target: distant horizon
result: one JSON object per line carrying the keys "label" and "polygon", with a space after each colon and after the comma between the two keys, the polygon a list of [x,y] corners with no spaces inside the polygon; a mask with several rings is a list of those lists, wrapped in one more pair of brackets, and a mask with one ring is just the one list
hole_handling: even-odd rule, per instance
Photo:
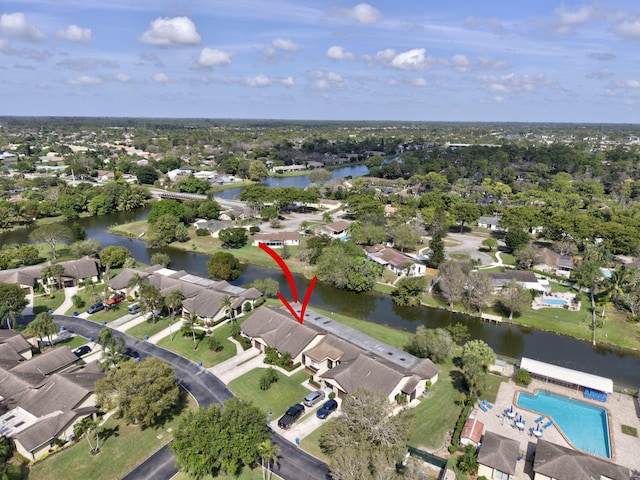
{"label": "distant horizon", "polygon": [[520,2],[498,1],[425,4],[419,0],[354,0],[245,0],[236,3],[223,0],[108,0],[4,0],[0,14],[0,80],[4,113],[14,116],[47,117],[278,119],[291,121],[382,122],[556,123],[561,124],[640,124],[640,70],[636,67],[640,44],[640,5],[637,0]]}
{"label": "distant horizon", "polygon": [[478,121],[456,120],[352,120],[318,119],[307,119],[297,118],[293,119],[281,118],[228,118],[206,117],[172,117],[150,116],[115,116],[103,115],[99,116],[83,115],[0,115],[0,122],[4,119],[92,119],[151,120],[182,121],[186,120],[203,121],[236,122],[266,122],[289,123],[301,122],[308,123],[351,123],[355,124],[376,123],[407,124],[464,124],[531,125],[549,125],[604,126],[636,126],[640,127],[640,123],[617,122],[586,122],[520,121],[496,121],[486,120]]}

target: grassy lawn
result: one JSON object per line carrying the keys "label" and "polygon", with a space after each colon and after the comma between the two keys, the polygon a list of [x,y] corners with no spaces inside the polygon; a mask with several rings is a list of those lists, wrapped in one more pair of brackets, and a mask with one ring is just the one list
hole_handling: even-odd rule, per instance
{"label": "grassy lawn", "polygon": [[63,304],[65,298],[64,291],[58,290],[53,292],[53,299],[48,295],[40,295],[34,296],[33,305],[33,310],[36,315],[40,313],[49,311],[50,310],[55,310]]}
{"label": "grassy lawn", "polygon": [[327,463],[330,461],[329,457],[322,452],[319,446],[319,440],[322,433],[326,428],[326,426],[329,420],[320,427],[315,430],[310,434],[302,439],[300,445],[301,448],[312,455]]}
{"label": "grassy lawn", "polygon": [[78,335],[74,335],[74,336],[55,345],[57,348],[61,346],[65,346],[72,350],[73,350],[82,345],[88,344],[88,339],[84,337]]}
{"label": "grassy lawn", "polygon": [[[168,318],[164,318],[162,319],[158,319],[155,324],[150,320],[148,320],[128,329],[126,333],[133,336],[137,338],[143,339],[145,335],[151,336],[167,328],[172,324],[175,324],[175,322],[170,322]],[[178,332],[179,328],[176,324],[173,330],[174,335]]]}
{"label": "grassy lawn", "polygon": [[260,377],[264,374],[265,369],[259,368],[253,370],[230,382],[228,386],[235,395],[243,400],[250,401],[266,412],[272,411],[271,418],[272,422],[276,421],[285,412],[287,408],[293,404],[301,402],[305,395],[310,391],[300,384],[310,376],[304,370],[288,377],[278,372],[278,381],[272,385],[269,390],[263,391],[259,389]]}
{"label": "grassy lawn", "polygon": [[226,339],[230,336],[231,325],[225,325],[213,331],[213,334],[221,340],[223,347],[222,351],[214,352],[209,349],[207,343],[207,338],[202,339],[199,343],[197,350],[194,350],[194,342],[192,336],[184,337],[179,333],[173,337],[173,342],[168,336],[160,340],[157,345],[173,351],[195,362],[201,362],[205,368],[213,366],[222,362],[236,355],[236,345]]}
{"label": "grassy lawn", "polygon": [[[94,456],[90,455],[88,444],[84,438],[76,444],[38,463],[31,467],[28,478],[32,480],[57,480],[63,477],[67,480],[111,480],[121,477],[171,439],[171,435],[166,429],[176,427],[177,417],[160,427],[142,429],[138,426],[126,425],[124,421],[112,417],[104,424],[104,431],[100,443],[100,453]],[[195,402],[187,395],[189,408],[195,408]]]}
{"label": "grassy lawn", "polygon": [[374,286],[374,290],[377,291],[384,293],[389,294],[393,293],[396,289],[396,287],[386,284],[376,283]]}
{"label": "grassy lawn", "polygon": [[449,361],[446,365],[438,365],[441,369],[438,380],[432,387],[429,397],[423,398],[419,405],[412,410],[414,414],[413,424],[408,444],[417,448],[423,447],[435,449],[442,447],[446,431],[451,430],[454,426],[463,407],[457,403],[461,393],[458,388],[462,375]]}

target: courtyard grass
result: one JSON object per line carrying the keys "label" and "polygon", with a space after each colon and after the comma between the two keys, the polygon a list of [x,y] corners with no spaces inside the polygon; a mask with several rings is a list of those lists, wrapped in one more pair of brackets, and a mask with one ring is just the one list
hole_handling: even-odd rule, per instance
{"label": "courtyard grass", "polygon": [[33,311],[37,316],[37,314],[51,310],[53,311],[60,307],[64,301],[65,295],[62,290],[56,290],[50,295],[47,294],[35,295],[33,301]]}
{"label": "courtyard grass", "polygon": [[185,336],[176,328],[176,335],[174,335],[173,340],[168,336],[161,339],[157,344],[162,347],[175,352],[197,363],[202,362],[203,367],[207,368],[218,364],[229,359],[236,355],[236,345],[226,339],[231,335],[231,325],[227,324],[213,331],[213,335],[220,339],[223,347],[221,351],[215,352],[209,349],[207,342],[207,337],[197,341],[198,348],[194,351],[194,343],[192,335]]}
{"label": "courtyard grass", "polygon": [[[89,451],[89,446],[84,438],[74,445],[30,467],[28,476],[29,480],[57,480],[64,476],[65,480],[112,480],[116,478],[121,478],[134,467],[165,444],[172,438],[168,428],[175,429],[179,417],[175,417],[160,427],[150,427],[142,429],[140,426],[128,425],[121,419],[111,418],[104,423],[104,432],[100,440],[100,453],[92,456]],[[188,409],[195,409],[195,402],[186,394]]]}
{"label": "courtyard grass", "polygon": [[301,440],[300,447],[308,453],[318,458],[326,463],[329,463],[330,459],[327,455],[322,452],[319,445],[319,441],[322,434],[326,429],[328,423],[332,417],[324,423],[324,424],[305,437]]}
{"label": "courtyard grass", "polygon": [[74,335],[68,339],[64,340],[61,342],[55,344],[55,347],[58,348],[62,346],[66,346],[73,351],[75,349],[80,346],[88,343],[88,339],[84,337],[78,335]]}
{"label": "courtyard grass", "polygon": [[296,403],[300,403],[305,396],[309,393],[309,390],[300,384],[309,378],[309,374],[303,370],[291,376],[287,376],[277,371],[278,381],[273,384],[268,390],[264,391],[260,389],[260,379],[267,369],[257,368],[235,379],[228,384],[229,389],[238,397],[248,402],[252,402],[260,408],[267,414],[271,412],[270,418],[272,422],[277,422],[278,418],[286,411],[288,407]]}
{"label": "courtyard grass", "polygon": [[126,330],[127,334],[143,340],[146,334],[149,338],[157,333],[158,333],[172,325],[174,326],[173,331],[173,335],[177,334],[180,327],[174,323],[176,323],[173,318],[159,318],[156,323],[153,323],[151,319],[145,321]]}

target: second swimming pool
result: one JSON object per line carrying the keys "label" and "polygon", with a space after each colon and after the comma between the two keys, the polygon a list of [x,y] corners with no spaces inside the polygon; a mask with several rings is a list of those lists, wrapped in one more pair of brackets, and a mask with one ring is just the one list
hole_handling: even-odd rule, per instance
{"label": "second swimming pool", "polygon": [[517,398],[516,405],[546,415],[551,418],[575,447],[586,452],[607,458],[611,458],[611,452],[608,427],[607,413],[605,409],[576,400],[540,390],[536,395],[520,392]]}

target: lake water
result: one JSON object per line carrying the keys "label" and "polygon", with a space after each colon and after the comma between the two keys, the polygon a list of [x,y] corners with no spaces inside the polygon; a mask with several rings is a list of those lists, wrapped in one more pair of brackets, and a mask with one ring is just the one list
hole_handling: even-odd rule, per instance
{"label": "lake water", "polygon": [[[599,345],[594,347],[589,343],[550,333],[519,326],[506,324],[497,325],[484,322],[474,317],[426,307],[400,307],[393,303],[389,296],[374,292],[356,293],[337,289],[323,282],[317,282],[310,300],[310,308],[316,307],[412,332],[422,323],[430,328],[444,327],[452,323],[459,322],[466,324],[472,337],[486,341],[498,354],[518,359],[523,356],[594,374],[612,378],[617,385],[635,389],[640,385],[640,352]],[[108,230],[111,225],[126,223],[147,217],[148,209],[134,212],[120,212],[101,217],[95,216],[75,220],[87,230],[87,236],[100,242],[103,246],[116,245],[127,247],[136,259],[145,263],[150,263],[150,255],[156,251],[148,249],[143,241],[110,234]],[[206,264],[208,255],[168,248],[159,250],[171,255],[171,269],[182,270],[207,277]],[[291,294],[285,277],[274,263],[274,269],[250,264],[245,267],[241,276],[232,283],[239,285],[245,285],[258,278],[272,277],[279,282],[281,292],[290,300]],[[2,243],[23,243],[30,230],[24,229],[18,232],[6,232],[0,235]],[[294,274],[298,292],[305,292],[309,281],[301,274]],[[295,180],[308,177],[288,177]],[[69,225],[74,221],[60,222]]]}

